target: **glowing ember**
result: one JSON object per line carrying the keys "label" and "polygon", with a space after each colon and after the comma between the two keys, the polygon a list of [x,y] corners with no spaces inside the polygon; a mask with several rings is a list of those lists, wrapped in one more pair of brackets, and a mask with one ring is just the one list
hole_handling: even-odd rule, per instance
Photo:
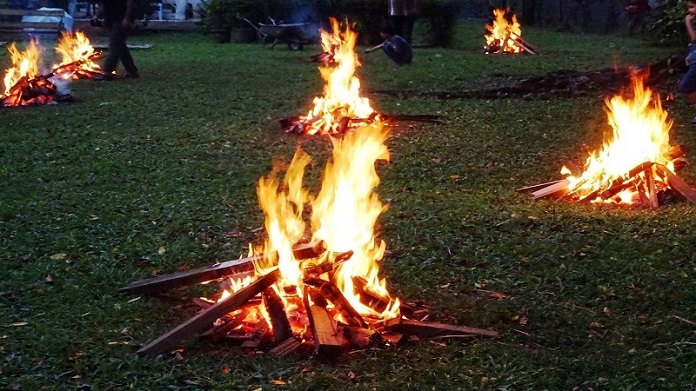
{"label": "glowing ember", "polygon": [[[667,114],[662,108],[659,96],[653,96],[653,92],[644,86],[641,77],[633,77],[633,95],[630,99],[616,96],[606,101],[609,124],[613,130],[611,136],[598,151],[591,152],[585,163],[584,171],[580,176],[567,176],[569,194],[580,200],[587,199],[593,202],[610,202],[633,203],[640,202],[641,198],[669,187],[666,176],[655,169],[661,165],[673,172],[675,158],[670,156],[673,148],[670,144],[669,131],[673,122],[667,119]],[[618,185],[621,189],[617,196],[605,199],[599,196],[601,192]],[[570,174],[570,170],[563,166],[562,174]]]}
{"label": "glowing ember", "polygon": [[494,19],[491,25],[486,26],[487,33],[484,36],[487,43],[483,50],[487,53],[521,53],[524,49],[517,40],[521,37],[521,28],[516,16],[508,10],[498,9],[493,9]]}
{"label": "glowing ember", "polygon": [[9,50],[12,67],[6,71],[3,79],[4,85],[4,92],[0,97],[0,104],[3,106],[20,106],[36,104],[45,104],[51,102],[55,93],[55,89],[52,83],[45,78],[41,77],[39,70],[41,54],[40,47],[37,40],[32,40],[24,51],[18,50],[13,42],[8,49]]}
{"label": "glowing ember", "polygon": [[347,22],[342,30],[338,20],[331,18],[332,32],[321,31],[321,43],[325,53],[329,53],[332,60],[319,67],[322,79],[326,82],[323,95],[314,99],[314,108],[304,117],[300,117],[289,131],[310,134],[342,134],[351,128],[364,126],[373,121],[376,115],[370,104],[368,99],[360,96],[360,81],[354,74],[360,64],[354,49],[357,39],[357,34]]}
{"label": "glowing ember", "polygon": [[93,75],[102,73],[100,67],[93,61],[101,57],[101,53],[95,51],[89,39],[81,32],[74,33],[66,31],[61,36],[55,49],[61,56],[61,63],[53,67],[54,73],[63,78],[70,78],[75,79],[84,78],[88,78]]}

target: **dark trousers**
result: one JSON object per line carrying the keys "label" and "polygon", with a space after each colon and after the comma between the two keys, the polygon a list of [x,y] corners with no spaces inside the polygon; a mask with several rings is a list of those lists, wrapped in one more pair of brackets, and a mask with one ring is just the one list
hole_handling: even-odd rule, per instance
{"label": "dark trousers", "polygon": [[123,65],[126,72],[130,74],[137,74],[138,70],[131,55],[126,43],[128,35],[128,30],[123,28],[119,23],[114,23],[109,26],[109,47],[107,56],[102,67],[103,72],[109,74],[116,70],[119,59]]}
{"label": "dark trousers", "polygon": [[396,33],[398,35],[405,39],[409,44],[412,44],[412,33],[415,21],[415,18],[412,14],[407,16],[390,16],[391,20]]}
{"label": "dark trousers", "polygon": [[678,84],[676,89],[677,93],[686,94],[690,94],[696,92],[696,44],[692,43],[689,47],[689,54],[686,60],[688,66],[688,70],[682,77]]}

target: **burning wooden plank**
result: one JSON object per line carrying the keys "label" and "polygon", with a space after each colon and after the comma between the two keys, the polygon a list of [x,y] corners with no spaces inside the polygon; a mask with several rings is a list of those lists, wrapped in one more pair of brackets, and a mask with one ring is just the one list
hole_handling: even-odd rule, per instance
{"label": "burning wooden plank", "polygon": [[292,330],[286,314],[283,301],[273,287],[269,287],[262,293],[262,299],[270,320],[275,344],[279,343],[286,340],[292,336]]}
{"label": "burning wooden plank", "polygon": [[310,277],[305,279],[304,278],[304,283],[309,286],[316,288],[323,296],[327,300],[331,301],[337,310],[348,324],[363,327],[367,327],[367,324],[363,318],[347,300],[341,291],[336,285],[329,281],[314,277]]}
{"label": "burning wooden plank", "polygon": [[232,311],[238,308],[252,298],[276,282],[280,276],[280,271],[276,268],[259,278],[248,286],[220,301],[206,310],[202,311],[193,317],[138,350],[139,354],[151,357],[155,356],[167,348],[180,341],[189,337],[210,326],[215,320]]}
{"label": "burning wooden plank", "polygon": [[[237,276],[243,274],[251,274],[254,270],[254,263],[263,258],[262,254],[242,259],[223,262],[215,265],[207,266],[141,280],[132,283],[125,287],[120,288],[120,292],[131,294],[153,294],[162,291],[190,285],[202,283],[219,279],[231,276]],[[323,245],[319,242],[312,242],[296,246],[293,251],[296,259],[306,259],[315,257],[323,252]]]}
{"label": "burning wooden plank", "polygon": [[315,354],[320,356],[329,357],[334,357],[344,352],[346,348],[346,343],[338,329],[337,323],[332,317],[326,307],[326,303],[321,296],[321,293],[314,289],[308,288],[304,298],[304,303],[310,323],[315,345]]}

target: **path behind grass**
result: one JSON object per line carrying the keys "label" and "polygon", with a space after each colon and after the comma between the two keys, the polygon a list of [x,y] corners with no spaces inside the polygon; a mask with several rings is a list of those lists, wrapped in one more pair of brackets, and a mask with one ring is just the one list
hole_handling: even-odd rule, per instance
{"label": "path behind grass", "polygon": [[[278,130],[277,119],[306,112],[323,85],[314,64],[307,59],[318,47],[299,52],[248,45],[218,45],[201,35],[151,35],[132,40],[154,44],[151,50],[134,52],[142,79],[101,83],[81,81],[70,86],[78,101],[71,105],[0,110],[0,389],[221,389],[374,390],[537,389],[689,389],[696,386],[696,327],[682,319],[696,321],[694,205],[678,204],[652,210],[531,200],[514,188],[558,178],[561,166],[581,167],[586,151],[598,146],[607,127],[601,95],[549,100],[442,100],[371,96],[376,109],[393,114],[441,114],[447,123],[400,125],[390,139],[391,162],[377,167],[382,182],[376,191],[390,206],[380,220],[380,235],[389,248],[381,270],[395,296],[428,304],[433,320],[500,330],[499,340],[422,341],[389,349],[352,352],[332,363],[294,357],[278,360],[255,354],[246,355],[233,345],[193,340],[181,345],[183,361],[169,352],[154,360],[136,357],[136,348],[190,317],[195,310],[188,300],[197,291],[171,291],[166,298],[120,296],[116,290],[134,280],[239,256],[249,242],[260,243],[263,220],[255,198],[255,185],[277,159],[289,160],[299,143],[315,158],[308,179],[314,190],[331,147],[327,139],[290,136]],[[364,89],[454,90],[479,86],[495,74],[534,75],[561,69],[592,69],[651,61],[679,51],[620,36],[575,35],[528,28],[524,36],[543,52],[538,56],[481,56],[480,24],[469,21],[459,27],[455,49],[416,49],[414,65],[396,69],[382,54],[362,55],[359,73]],[[695,149],[694,130],[686,125],[691,109],[670,103],[674,142]],[[689,166],[679,175],[696,185],[696,171]],[[8,56],[0,56],[0,69],[7,67]]]}

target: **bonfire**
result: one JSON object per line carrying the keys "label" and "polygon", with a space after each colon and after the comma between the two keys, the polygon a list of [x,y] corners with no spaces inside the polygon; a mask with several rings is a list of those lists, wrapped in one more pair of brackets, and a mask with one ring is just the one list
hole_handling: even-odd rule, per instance
{"label": "bonfire", "polygon": [[[380,263],[386,251],[386,242],[377,238],[376,223],[385,206],[374,191],[380,181],[375,166],[378,161],[388,161],[389,153],[385,143],[389,134],[383,125],[378,122],[345,134],[343,138],[331,138],[333,146],[332,158],[326,165],[320,190],[315,196],[302,186],[305,168],[312,160],[305,152],[297,151],[282,180],[273,173],[259,181],[257,192],[260,206],[265,215],[266,240],[263,245],[252,249],[248,258],[140,281],[121,290],[132,293],[153,293],[165,289],[222,278],[223,293],[213,300],[202,300],[204,311],[140,349],[141,354],[154,356],[176,342],[201,330],[210,329],[203,334],[215,339],[243,341],[243,347],[267,351],[274,356],[282,356],[306,347],[318,355],[333,356],[350,348],[364,348],[377,343],[398,342],[406,334],[425,336],[497,336],[495,331],[416,321],[413,317],[422,318],[412,306],[403,304],[389,293],[385,279],[380,277]],[[309,214],[309,225],[304,219]]]}
{"label": "bonfire", "polygon": [[535,50],[522,37],[521,26],[517,19],[516,15],[509,10],[505,10],[497,8],[493,10],[493,19],[491,24],[487,25],[484,37],[486,41],[484,48],[484,53],[509,53],[513,54],[527,52],[531,54],[535,54]]}
{"label": "bonfire", "polygon": [[103,56],[100,52],[96,52],[89,39],[81,32],[74,33],[66,31],[62,33],[55,50],[61,57],[61,63],[53,66],[53,73],[65,79],[74,79],[89,78],[102,73],[99,65],[94,62]]}
{"label": "bonfire", "polygon": [[0,106],[10,107],[15,106],[22,106],[38,104],[46,104],[52,102],[56,91],[55,86],[45,77],[40,74],[41,50],[38,40],[31,40],[24,51],[18,50],[13,42],[8,48],[12,65],[5,73],[3,79],[4,87],[4,91],[0,96]]}
{"label": "bonfire", "polygon": [[583,172],[574,176],[571,170],[563,166],[560,173],[567,177],[559,181],[520,189],[533,191],[534,198],[563,194],[568,198],[578,201],[629,204],[640,204],[656,206],[673,195],[673,190],[690,200],[696,202],[696,193],[675,174],[676,169],[683,165],[683,147],[671,145],[669,134],[672,124],[663,108],[659,97],[643,84],[643,77],[634,74],[632,85],[632,90],[628,97],[618,95],[606,100],[608,119],[612,131],[601,148],[591,152],[585,162]]}
{"label": "bonfire", "polygon": [[358,128],[371,123],[376,120],[377,114],[371,106],[368,99],[360,95],[360,81],[355,75],[356,68],[360,65],[357,54],[354,49],[358,37],[356,32],[352,30],[353,26],[347,22],[342,25],[335,19],[331,18],[331,31],[321,31],[321,43],[324,50],[322,64],[319,69],[322,78],[325,82],[323,94],[314,98],[313,107],[306,116],[288,118],[281,121],[281,126],[288,132],[306,134],[320,134],[339,135],[343,134],[352,128]]}

